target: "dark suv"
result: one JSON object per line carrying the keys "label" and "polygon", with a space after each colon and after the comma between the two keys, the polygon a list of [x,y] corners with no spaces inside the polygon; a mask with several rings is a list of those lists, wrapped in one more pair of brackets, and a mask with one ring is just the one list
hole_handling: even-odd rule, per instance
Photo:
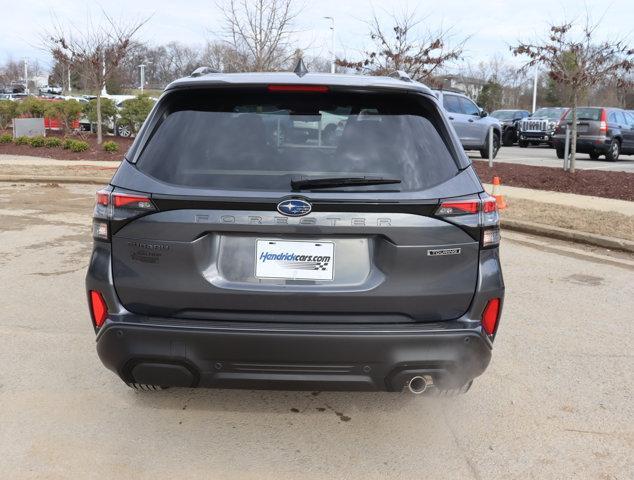
{"label": "dark suv", "polygon": [[511,146],[518,141],[519,123],[520,125],[521,120],[529,116],[529,112],[525,110],[495,110],[489,115],[492,117],[500,121],[502,128],[502,144],[505,146]]}
{"label": "dark suv", "polygon": [[[621,154],[634,155],[634,116],[623,110],[616,108],[588,107],[579,107],[577,111],[577,133],[576,152],[589,154],[591,159],[596,160],[603,154],[608,161],[616,161]],[[570,110],[562,120],[556,130],[554,140],[558,158],[563,159],[565,154],[565,127],[572,129],[572,111]]]}
{"label": "dark suv", "polygon": [[[97,193],[93,227],[94,247],[86,279],[87,295],[101,361],[132,387],[148,389],[170,386],[328,389],[463,392],[488,365],[502,307],[504,288],[500,264],[498,215],[495,200],[486,193],[433,93],[421,84],[390,78],[319,74],[209,74],[181,79],[169,85],[143,126],[110,184]],[[343,131],[324,140],[323,129],[333,123]]]}

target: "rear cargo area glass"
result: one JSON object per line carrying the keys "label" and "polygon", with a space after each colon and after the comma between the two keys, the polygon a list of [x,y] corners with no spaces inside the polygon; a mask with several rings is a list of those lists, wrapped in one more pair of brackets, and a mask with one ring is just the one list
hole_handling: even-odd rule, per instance
{"label": "rear cargo area glass", "polygon": [[[583,107],[581,108],[577,108],[577,120],[584,120],[599,121],[601,117],[602,108],[589,108]],[[566,113],[566,120],[572,120],[572,108]]]}
{"label": "rear cargo area glass", "polygon": [[366,93],[272,93],[268,91],[216,91],[172,93],[164,99],[164,112],[147,144],[143,146],[137,165],[142,172],[166,183],[187,187],[238,190],[290,191],[291,179],[354,176],[380,177],[401,180],[400,184],[337,188],[337,191],[420,191],[445,182],[459,172],[441,128],[438,113],[429,100],[410,94]]}

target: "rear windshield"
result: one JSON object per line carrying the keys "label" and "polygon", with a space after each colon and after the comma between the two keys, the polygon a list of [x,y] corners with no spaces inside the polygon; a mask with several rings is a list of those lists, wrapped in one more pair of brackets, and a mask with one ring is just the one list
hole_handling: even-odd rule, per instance
{"label": "rear windshield", "polygon": [[402,182],[386,185],[336,187],[336,191],[418,191],[440,184],[458,173],[457,163],[448,149],[446,137],[439,132],[439,114],[430,101],[413,94],[276,93],[251,91],[226,91],[214,94],[207,92],[177,92],[165,97],[166,113],[138,158],[138,169],[156,179],[181,186],[234,190],[255,190],[290,191],[291,180],[340,177],[364,177],[398,179]]}
{"label": "rear windshield", "polygon": [[[577,108],[577,120],[584,120],[599,121],[601,118],[602,108],[593,108],[584,107],[580,108]],[[566,120],[572,120],[572,109],[567,112],[566,116]]]}

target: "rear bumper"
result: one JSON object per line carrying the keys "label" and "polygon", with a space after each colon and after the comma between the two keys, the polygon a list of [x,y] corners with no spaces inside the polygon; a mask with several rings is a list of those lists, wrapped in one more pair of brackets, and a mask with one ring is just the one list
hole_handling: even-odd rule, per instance
{"label": "rear bumper", "polygon": [[[585,137],[579,136],[576,143],[576,151],[582,153],[591,153],[595,152],[600,153],[605,153],[609,151],[611,142],[610,138],[603,136],[587,136]],[[554,137],[555,146],[561,148],[565,148],[565,135],[558,135]]]}
{"label": "rear bumper", "polygon": [[142,323],[108,321],[97,336],[97,351],[105,366],[115,372],[126,382],[157,384],[166,386],[240,388],[283,388],[321,390],[375,390],[400,391],[414,375],[430,375],[435,385],[442,388],[457,388],[483,373],[491,359],[491,342],[481,331],[481,327],[466,328],[463,322],[445,322],[405,328],[372,326],[365,328],[284,325],[240,324],[235,323],[217,324],[194,322],[174,324],[162,319],[145,318]]}

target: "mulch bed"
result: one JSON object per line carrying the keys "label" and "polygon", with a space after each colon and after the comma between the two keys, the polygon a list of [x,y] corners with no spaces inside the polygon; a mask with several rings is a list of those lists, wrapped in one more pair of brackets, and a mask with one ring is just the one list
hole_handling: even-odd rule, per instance
{"label": "mulch bed", "polygon": [[494,163],[494,168],[489,168],[487,161],[473,160],[474,167],[483,182],[491,184],[493,176],[499,176],[503,185],[586,195],[634,201],[634,173],[593,170],[577,170],[574,175],[557,168],[505,163]]}
{"label": "mulch bed", "polygon": [[[114,153],[110,153],[103,150],[102,146],[97,144],[96,135],[81,136],[77,135],[70,135],[67,137],[88,142],[90,146],[88,150],[84,152],[72,152],[59,147],[52,148],[42,147],[36,148],[29,145],[0,144],[0,154],[15,155],[32,156],[64,160],[121,160],[133,141],[133,138],[126,138],[104,135],[103,141],[113,141],[119,145],[119,151]],[[53,136],[62,137],[62,135],[56,132],[47,132],[48,137]]]}

